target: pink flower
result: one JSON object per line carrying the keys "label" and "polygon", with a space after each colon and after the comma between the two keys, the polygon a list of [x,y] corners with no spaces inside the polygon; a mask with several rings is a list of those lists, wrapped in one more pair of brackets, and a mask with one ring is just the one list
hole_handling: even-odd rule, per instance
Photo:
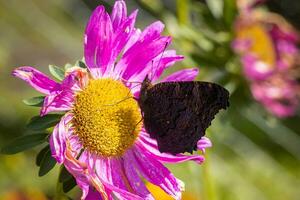
{"label": "pink flower", "polygon": [[297,91],[299,91],[299,85],[295,81],[291,80],[286,80],[282,77],[273,77],[267,81],[261,82],[254,82],[251,86],[251,90],[255,99],[260,102],[266,107],[268,111],[279,117],[284,117],[293,116],[295,112],[299,105],[299,101]]}
{"label": "pink flower", "polygon": [[[239,5],[240,7],[240,15],[237,19],[235,29],[236,37],[233,46],[234,50],[241,56],[241,60],[246,78],[250,81],[250,86],[253,96],[267,108],[270,112],[279,117],[286,117],[294,114],[299,104],[299,93],[297,92],[299,85],[293,75],[293,70],[298,67],[297,62],[300,54],[297,45],[299,41],[298,35],[288,23],[281,17],[275,14],[261,11],[255,8],[256,1],[241,0]],[[282,83],[278,85],[279,79]],[[288,96],[286,93],[293,94]]]}
{"label": "pink flower", "polygon": [[[96,198],[111,199],[115,196],[119,199],[154,199],[144,184],[144,179],[158,186],[175,199],[181,199],[181,193],[184,189],[184,184],[171,173],[162,163],[178,163],[191,160],[201,165],[205,158],[201,155],[186,155],[182,154],[174,155],[159,152],[156,141],[150,138],[140,123],[142,118],[137,102],[140,86],[137,82],[142,82],[147,74],[153,77],[152,81],[156,82],[165,69],[174,63],[184,58],[173,51],[164,49],[171,43],[171,38],[161,35],[164,25],[159,21],[152,24],[143,31],[134,27],[137,11],[127,15],[125,1],[116,1],[111,16],[106,12],[103,6],[96,7],[86,27],[84,42],[84,56],[87,68],[73,67],[66,72],[64,79],[60,84],[33,68],[27,66],[18,68],[13,71],[13,75],[24,80],[38,91],[46,95],[40,114],[45,115],[51,112],[63,111],[66,113],[55,127],[49,141],[53,157],[69,171],[75,178],[78,185],[82,191],[82,199],[92,199]],[[165,80],[187,81],[195,78],[198,73],[198,69],[185,69],[170,75]],[[210,141],[204,137],[198,143],[198,149],[203,152],[211,145]]]}

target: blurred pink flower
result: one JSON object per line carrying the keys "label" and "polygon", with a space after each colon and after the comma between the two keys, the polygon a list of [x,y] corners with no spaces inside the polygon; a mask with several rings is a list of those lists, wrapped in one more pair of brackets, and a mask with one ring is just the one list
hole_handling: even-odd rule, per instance
{"label": "blurred pink flower", "polygon": [[[143,178],[158,186],[175,199],[181,199],[181,194],[185,185],[171,173],[162,163],[178,163],[190,160],[200,164],[204,161],[203,155],[186,155],[182,154],[174,155],[159,152],[156,141],[150,138],[140,123],[141,118],[140,110],[136,101],[138,97],[140,86],[137,82],[142,82],[147,74],[152,73],[153,81],[157,81],[160,76],[167,67],[184,58],[172,50],[165,51],[166,45],[170,44],[171,38],[161,35],[164,25],[159,21],[152,24],[142,31],[134,27],[137,11],[127,16],[127,10],[124,0],[116,1],[111,16],[106,12],[103,6],[97,7],[87,24],[84,41],[84,57],[88,69],[74,67],[68,70],[64,79],[60,84],[33,68],[27,66],[14,69],[13,75],[22,79],[38,91],[46,95],[41,111],[41,115],[57,111],[66,111],[60,122],[56,125],[50,138],[50,144],[53,157],[73,175],[82,191],[82,199],[92,199],[96,198],[111,199],[115,196],[119,199],[133,200],[142,199],[155,199],[144,184]],[[198,73],[198,69],[185,69],[169,76],[166,80],[186,81],[194,79]],[[210,140],[204,137],[198,142],[198,149],[203,152],[206,148],[211,146]],[[152,66],[157,66],[154,72]]]}
{"label": "blurred pink flower", "polygon": [[297,32],[281,16],[261,10],[254,6],[261,2],[250,0],[242,0],[238,2],[240,14],[236,21],[235,28],[236,37],[232,45],[235,51],[241,56],[241,60],[246,78],[250,81],[250,88],[255,99],[264,105],[268,111],[279,117],[283,117],[292,116],[295,112],[299,104],[299,84],[294,77],[293,72],[298,67],[299,53],[297,46],[299,40]]}

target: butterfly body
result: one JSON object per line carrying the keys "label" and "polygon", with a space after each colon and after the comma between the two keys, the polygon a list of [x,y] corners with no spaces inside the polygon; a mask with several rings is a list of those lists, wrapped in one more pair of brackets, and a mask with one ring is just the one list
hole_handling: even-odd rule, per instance
{"label": "butterfly body", "polygon": [[147,76],[142,83],[140,97],[138,101],[144,118],[144,126],[150,137],[157,140],[159,151],[174,154],[188,152],[192,153],[197,147],[198,140],[205,135],[205,129],[209,126],[215,115],[220,109],[225,109],[229,105],[228,101],[229,95],[228,91],[219,85],[212,83],[196,81],[180,82],[164,82],[153,85]]}

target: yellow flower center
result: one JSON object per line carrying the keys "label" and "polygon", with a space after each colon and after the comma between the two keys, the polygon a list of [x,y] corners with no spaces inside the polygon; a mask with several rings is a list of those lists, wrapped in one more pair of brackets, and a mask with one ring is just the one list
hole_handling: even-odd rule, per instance
{"label": "yellow flower center", "polygon": [[101,79],[97,80],[90,80],[89,83],[84,90],[78,93],[76,97],[73,111],[74,115],[73,122],[75,132],[79,137],[84,147],[90,151],[95,153],[101,156],[108,157],[122,156],[126,150],[133,145],[141,129],[141,121],[142,117],[136,100],[134,100],[130,90],[124,86],[122,82],[110,79]]}
{"label": "yellow flower center", "polygon": [[252,44],[250,50],[251,52],[256,54],[262,61],[266,63],[270,66],[274,66],[274,65],[276,61],[276,54],[273,43],[272,39],[267,31],[263,25],[259,23],[253,23],[245,26],[240,27],[238,30],[237,37],[240,39],[246,39],[250,40]]}

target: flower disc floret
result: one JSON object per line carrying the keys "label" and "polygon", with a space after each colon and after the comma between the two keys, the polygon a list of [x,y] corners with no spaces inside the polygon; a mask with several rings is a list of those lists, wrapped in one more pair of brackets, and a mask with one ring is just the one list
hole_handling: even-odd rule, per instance
{"label": "flower disc floret", "polygon": [[133,145],[141,129],[141,121],[142,117],[137,102],[133,97],[130,90],[124,86],[122,82],[111,79],[101,79],[97,80],[90,80],[89,83],[84,90],[80,92],[76,95],[74,107],[73,111],[74,115],[73,122],[75,132],[79,137],[84,147],[91,151],[101,156],[108,157],[122,156],[126,150]]}

